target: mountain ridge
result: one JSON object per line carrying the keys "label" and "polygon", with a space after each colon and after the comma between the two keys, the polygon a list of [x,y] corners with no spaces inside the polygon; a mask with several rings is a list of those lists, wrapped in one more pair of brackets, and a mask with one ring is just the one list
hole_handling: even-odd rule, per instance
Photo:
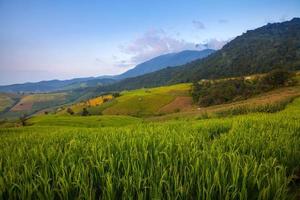
{"label": "mountain ridge", "polygon": [[250,30],[235,38],[228,43],[221,49],[203,59],[196,60],[187,64],[171,68],[167,68],[140,76],[123,80],[117,83],[103,87],[98,88],[98,91],[120,90],[135,89],[145,87],[153,87],[172,84],[197,81],[201,79],[206,79],[223,78],[237,76],[250,75],[258,73],[264,73],[278,68],[288,70],[300,70],[300,18],[293,18],[292,20],[279,23],[268,24],[253,30]]}
{"label": "mountain ridge", "polygon": [[216,51],[211,49],[205,49],[201,51],[192,50],[188,50],[172,53],[164,54],[153,58],[137,65],[133,68],[121,74],[117,75],[106,75],[95,77],[77,78],[66,80],[58,80],[56,79],[47,81],[31,82],[16,84],[6,85],[0,86],[0,92],[50,92],[62,90],[67,90],[80,88],[85,87],[91,87],[107,85],[114,83],[127,78],[130,78],[160,70],[166,67],[174,67],[180,65],[185,64],[194,60],[203,58]]}

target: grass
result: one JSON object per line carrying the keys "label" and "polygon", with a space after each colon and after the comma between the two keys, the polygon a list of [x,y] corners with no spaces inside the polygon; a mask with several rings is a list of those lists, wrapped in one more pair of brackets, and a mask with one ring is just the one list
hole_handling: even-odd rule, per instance
{"label": "grass", "polygon": [[[119,127],[89,128],[97,121],[97,117],[84,117],[50,116],[33,118],[30,122],[35,125],[29,127],[0,129],[0,198],[5,199],[116,199],[121,197],[125,199],[283,199],[297,198],[291,195],[291,187],[297,180],[295,176],[299,169],[300,157],[300,99],[296,99],[281,112],[269,114],[259,113],[217,119],[195,120],[177,120],[161,123],[136,123],[134,118],[132,125]],[[115,119],[109,119],[110,123],[119,124]],[[93,121],[91,126],[88,121]]]}
{"label": "grass", "polygon": [[142,89],[124,92],[122,93],[120,97],[116,98],[116,101],[110,106],[103,110],[103,114],[116,115],[129,115],[142,117],[143,116],[148,116],[157,114],[159,109],[171,102],[178,96],[187,96],[190,88],[190,84],[180,84],[176,85],[168,86],[146,89]]}
{"label": "grass", "polygon": [[225,109],[214,113],[212,114],[219,117],[225,117],[229,116],[245,114],[252,113],[260,112],[271,113],[277,112],[282,110],[290,103],[295,99],[295,97],[291,97],[289,98],[283,99],[283,100],[265,104],[259,105],[246,106],[246,105],[236,106],[230,107],[229,109]]}
{"label": "grass", "polygon": [[142,120],[140,119],[128,116],[84,116],[86,117],[78,116],[63,116],[49,115],[46,115],[42,116],[38,116],[31,118],[26,123],[32,126],[61,126],[80,127],[84,127],[88,128],[95,127],[119,127],[128,125],[132,124],[136,124],[142,122]]}

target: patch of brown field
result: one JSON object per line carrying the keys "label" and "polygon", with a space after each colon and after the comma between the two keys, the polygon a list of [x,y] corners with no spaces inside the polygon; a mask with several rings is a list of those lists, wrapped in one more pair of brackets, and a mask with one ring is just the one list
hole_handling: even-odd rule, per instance
{"label": "patch of brown field", "polygon": [[21,101],[12,108],[11,107],[11,111],[23,111],[30,110],[32,108],[33,102],[23,102]]}
{"label": "patch of brown field", "polygon": [[187,96],[178,96],[180,97],[176,97],[173,101],[159,109],[159,113],[169,113],[181,111],[185,111],[191,109],[192,105],[192,98]]}
{"label": "patch of brown field", "polygon": [[300,96],[300,86],[297,86],[293,87],[289,87],[277,89],[260,95],[254,97],[249,99],[230,103],[212,106],[206,107],[198,107],[194,105],[182,112],[174,113],[161,116],[159,116],[148,118],[148,120],[153,121],[163,121],[172,119],[177,118],[184,118],[201,116],[201,114],[208,113],[215,113],[220,111],[224,111],[230,109],[234,107],[243,106],[256,106],[261,105],[270,104],[283,101],[289,99],[289,98],[298,97]]}

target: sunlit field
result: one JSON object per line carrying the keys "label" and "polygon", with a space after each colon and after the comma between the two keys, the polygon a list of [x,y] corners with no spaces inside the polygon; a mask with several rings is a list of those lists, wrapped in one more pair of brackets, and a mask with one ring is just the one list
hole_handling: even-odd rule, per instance
{"label": "sunlit field", "polygon": [[107,124],[102,128],[85,128],[90,126],[84,123],[73,128],[69,122],[55,126],[45,126],[37,121],[32,127],[0,129],[0,194],[2,199],[13,198],[27,199],[76,198],[101,198],[108,199],[124,197],[130,199],[173,199],[177,198],[192,199],[196,196],[202,199],[245,199],[249,196],[253,199],[285,199],[290,197],[293,181],[293,177],[298,171],[300,159],[300,122],[300,99],[297,99],[284,110],[274,114],[251,114],[228,118],[185,121],[172,121],[164,123],[130,123],[120,128]]}

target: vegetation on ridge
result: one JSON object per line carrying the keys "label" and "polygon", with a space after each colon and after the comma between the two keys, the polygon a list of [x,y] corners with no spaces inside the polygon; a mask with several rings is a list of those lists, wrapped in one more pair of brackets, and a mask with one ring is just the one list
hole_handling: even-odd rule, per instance
{"label": "vegetation on ridge", "polygon": [[263,75],[246,78],[234,78],[222,80],[214,80],[216,81],[209,80],[205,80],[198,82],[194,82],[192,88],[191,94],[195,103],[197,103],[201,106],[208,106],[220,104],[246,99],[255,95],[263,93],[279,87],[295,85],[296,80],[292,78],[296,75],[283,70],[275,70]]}

